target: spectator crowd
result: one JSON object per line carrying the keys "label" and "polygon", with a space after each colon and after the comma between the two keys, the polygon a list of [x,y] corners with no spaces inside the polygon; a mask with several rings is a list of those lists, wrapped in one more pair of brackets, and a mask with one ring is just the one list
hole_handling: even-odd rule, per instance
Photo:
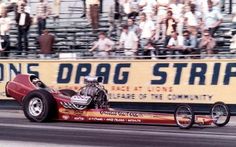
{"label": "spectator crowd", "polygon": [[[107,34],[110,38],[114,33],[119,36],[119,44],[116,49],[124,51],[124,56],[133,56],[140,55],[145,57],[143,58],[153,58],[153,56],[157,55],[161,43],[164,51],[172,55],[183,55],[200,53],[211,54],[217,53],[214,48],[216,47],[216,41],[214,36],[219,27],[222,22],[223,17],[221,12],[224,10],[223,0],[114,0],[114,6],[111,7],[110,12],[110,28]],[[99,48],[99,43],[103,46],[106,41],[102,42],[100,36],[98,42],[95,46]],[[109,42],[108,46],[111,46]],[[94,48],[90,51],[94,51]],[[107,54],[109,54],[109,49]]]}
{"label": "spectator crowd", "polygon": [[[0,43],[0,54],[5,57],[9,56],[10,44],[10,30],[12,26],[12,24],[16,24],[17,30],[18,30],[17,37],[17,46],[16,53],[17,55],[28,54],[28,43],[29,45],[28,38],[28,33],[30,28],[32,24],[37,24],[38,28],[38,40],[42,54],[51,54],[52,52],[52,42],[54,41],[54,37],[48,33],[48,31],[46,28],[46,21],[49,15],[53,15],[55,19],[59,17],[60,9],[60,0],[54,0],[54,7],[53,13],[47,2],[47,0],[38,0],[36,11],[35,15],[31,13],[31,8],[27,0],[1,0],[0,3]],[[8,16],[9,11],[14,13],[14,18]],[[46,36],[48,35],[52,36],[50,37]]]}
{"label": "spectator crowd", "polygon": [[[224,10],[224,0],[113,0],[115,4],[110,7],[109,18],[109,28],[108,32],[98,32],[98,39],[93,45],[89,52],[98,51],[97,56],[103,57],[107,57],[112,50],[121,50],[125,53],[123,55],[131,58],[135,56],[144,56],[141,58],[154,59],[161,49],[172,55],[189,55],[198,53],[213,54],[217,53],[214,48],[216,47],[216,41],[214,37],[217,30],[222,22],[223,17],[221,12]],[[27,0],[1,0],[0,5],[0,54],[3,56],[8,56],[10,40],[10,35],[9,34],[13,21],[15,21],[18,30],[17,45],[17,54],[21,55],[24,51],[27,55],[28,49],[28,34],[31,24],[37,24],[38,30],[38,41],[41,49],[41,53],[50,57],[50,54],[53,53],[52,47],[54,42],[54,36],[50,34],[48,29],[46,28],[49,15],[53,17],[54,21],[56,22],[60,14],[60,10],[61,0],[53,0],[53,7],[51,8],[46,0],[38,0],[36,12],[35,14],[31,14],[31,9]],[[86,18],[90,22],[95,34],[99,29],[99,13],[102,14],[102,10],[103,0],[82,0],[84,9],[81,18]],[[15,20],[11,20],[8,16],[8,12],[14,12],[15,16]],[[118,37],[118,43],[111,39],[114,34]]]}

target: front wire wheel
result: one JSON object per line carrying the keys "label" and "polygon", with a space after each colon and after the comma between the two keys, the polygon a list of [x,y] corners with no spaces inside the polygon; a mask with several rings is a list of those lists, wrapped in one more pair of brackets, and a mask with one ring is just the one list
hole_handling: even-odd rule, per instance
{"label": "front wire wheel", "polygon": [[180,105],[180,107],[179,105],[175,111],[174,116],[176,123],[179,127],[179,128],[183,129],[187,129],[191,128],[194,123],[194,114],[190,106],[188,105]]}
{"label": "front wire wheel", "polygon": [[230,112],[228,106],[221,102],[217,102],[219,103],[216,103],[212,106],[211,111],[211,116],[213,120],[213,123],[217,126],[221,127],[226,125],[229,122],[230,118]]}

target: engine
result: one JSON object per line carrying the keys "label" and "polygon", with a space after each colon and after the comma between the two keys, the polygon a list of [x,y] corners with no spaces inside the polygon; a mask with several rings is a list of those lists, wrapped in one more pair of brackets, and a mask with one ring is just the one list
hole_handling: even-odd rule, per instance
{"label": "engine", "polygon": [[81,89],[77,92],[76,92],[72,90],[62,90],[60,91],[62,94],[70,97],[70,102],[61,102],[62,105],[66,108],[81,110],[83,110],[87,108],[94,109],[103,109],[108,108],[107,90],[103,86],[98,83],[102,81],[102,78],[100,77],[95,77],[87,76],[89,77],[85,77],[85,82],[84,80],[85,86],[81,87]]}
{"label": "engine", "polygon": [[103,87],[105,86],[100,85],[99,82],[102,82],[102,77],[95,77],[87,76],[84,81],[85,85],[80,89],[78,93],[83,96],[91,97],[92,99],[89,105],[88,104],[88,108],[95,108],[97,109],[102,108],[106,108],[108,107],[107,90]]}

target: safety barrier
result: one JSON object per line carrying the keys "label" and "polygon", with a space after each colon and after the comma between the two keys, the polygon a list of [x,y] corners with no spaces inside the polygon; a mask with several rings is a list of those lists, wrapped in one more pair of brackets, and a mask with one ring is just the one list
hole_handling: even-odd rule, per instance
{"label": "safety barrier", "polygon": [[118,102],[171,103],[214,103],[218,101],[223,101],[230,104],[236,104],[234,88],[236,83],[236,59],[205,59],[200,60],[196,59],[176,60],[169,60],[164,60],[83,60],[23,60],[1,60],[0,65],[0,93],[3,97],[6,82],[13,79],[16,74],[23,73],[35,74],[50,87],[58,89],[63,88],[69,88],[77,90],[83,85],[83,77],[89,75],[100,76],[104,78],[103,83],[108,90],[111,102]]}

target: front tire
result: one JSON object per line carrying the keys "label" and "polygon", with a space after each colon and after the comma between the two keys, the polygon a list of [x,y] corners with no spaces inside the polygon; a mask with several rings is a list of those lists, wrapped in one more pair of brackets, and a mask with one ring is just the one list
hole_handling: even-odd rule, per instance
{"label": "front tire", "polygon": [[186,104],[182,105],[181,105],[177,107],[175,111],[174,116],[176,123],[179,127],[181,129],[187,129],[191,128],[194,123],[194,114],[190,106],[188,105],[184,105]]}
{"label": "front tire", "polygon": [[230,111],[228,107],[228,106],[221,102],[217,102],[219,103],[216,103],[212,106],[211,111],[210,113],[213,120],[213,123],[217,126],[221,127],[226,125],[230,120]]}
{"label": "front tire", "polygon": [[27,94],[23,100],[23,110],[24,114],[30,121],[35,122],[43,122],[50,121],[56,114],[56,103],[53,97],[48,91],[42,90],[33,90],[35,91],[31,91],[28,95]]}

